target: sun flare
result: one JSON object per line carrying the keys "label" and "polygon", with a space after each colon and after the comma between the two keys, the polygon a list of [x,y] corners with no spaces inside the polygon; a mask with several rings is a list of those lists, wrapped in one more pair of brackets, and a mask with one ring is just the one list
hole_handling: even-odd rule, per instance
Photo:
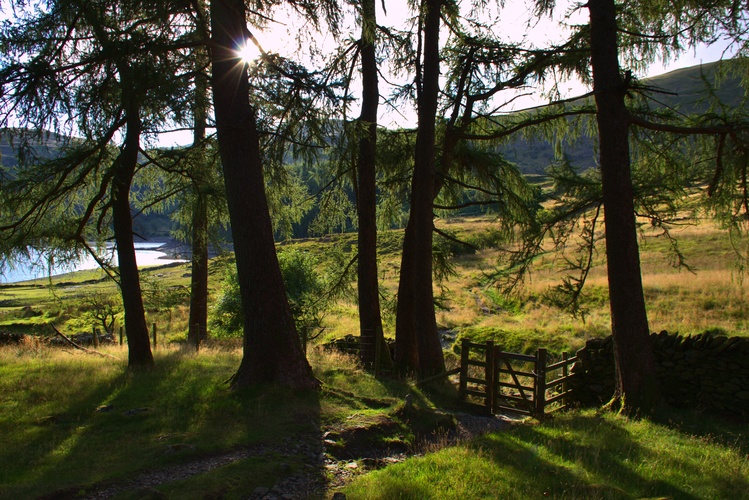
{"label": "sun flare", "polygon": [[252,40],[247,40],[244,44],[240,45],[236,50],[238,56],[243,63],[251,64],[261,57],[262,54],[260,50]]}

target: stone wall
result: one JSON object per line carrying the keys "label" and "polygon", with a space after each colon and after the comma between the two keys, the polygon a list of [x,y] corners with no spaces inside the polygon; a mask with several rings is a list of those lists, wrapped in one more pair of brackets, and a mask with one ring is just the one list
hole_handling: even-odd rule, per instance
{"label": "stone wall", "polygon": [[[749,338],[717,336],[706,334],[691,336],[680,336],[663,331],[651,335],[661,391],[667,403],[674,407],[711,411],[727,412],[744,417],[749,417]],[[571,370],[574,375],[571,385],[576,402],[585,406],[599,405],[608,401],[613,394],[615,386],[615,374],[612,337],[601,339],[591,339],[577,354],[578,360]]]}

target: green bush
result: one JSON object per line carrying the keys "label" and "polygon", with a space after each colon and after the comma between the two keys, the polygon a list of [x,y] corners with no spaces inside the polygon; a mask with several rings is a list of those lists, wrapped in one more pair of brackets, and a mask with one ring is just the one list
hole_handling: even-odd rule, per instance
{"label": "green bush", "polygon": [[[299,332],[304,332],[320,326],[327,303],[326,296],[327,283],[319,269],[319,263],[314,256],[306,252],[292,248],[279,252],[278,258],[293,319]],[[220,296],[212,312],[212,325],[218,338],[241,336],[243,328],[243,312],[236,268],[232,265],[227,272],[223,282]]]}

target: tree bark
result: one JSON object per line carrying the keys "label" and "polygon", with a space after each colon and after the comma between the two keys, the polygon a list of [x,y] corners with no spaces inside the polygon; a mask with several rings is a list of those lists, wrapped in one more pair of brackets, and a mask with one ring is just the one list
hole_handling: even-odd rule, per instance
{"label": "tree bark", "polygon": [[376,350],[384,345],[379,293],[377,254],[377,212],[376,162],[377,128],[377,116],[379,96],[377,66],[375,53],[376,21],[375,0],[363,0],[361,4],[361,22],[362,28],[361,41],[362,107],[358,122],[357,133],[365,134],[359,139],[357,204],[358,222],[358,293],[360,324],[360,332],[362,343],[361,359],[365,365],[374,365],[376,358]]}
{"label": "tree bark", "polygon": [[241,297],[245,313],[243,359],[231,383],[233,388],[239,388],[262,382],[274,382],[297,389],[315,388],[319,386],[305,357],[291,314],[276,253],[271,222],[264,189],[264,183],[255,114],[250,104],[246,65],[238,57],[235,49],[249,39],[245,23],[245,6],[243,0],[214,0],[211,5],[213,99],[218,140],[223,167]]}
{"label": "tree bark", "polygon": [[129,195],[138,160],[141,123],[137,106],[133,105],[128,108],[126,135],[123,148],[115,161],[115,171],[112,184],[112,209],[114,233],[117,251],[120,280],[120,287],[123,303],[125,328],[129,351],[128,366],[149,368],[153,366],[154,362],[150,346],[149,334],[146,322],[134,245]]}
{"label": "tree bark", "polygon": [[413,238],[414,240],[413,218],[409,218],[404,235],[399,281],[396,321],[395,356],[395,368],[402,373],[417,373],[419,368],[419,355],[416,322],[414,311],[414,266],[413,262],[415,258]]}
{"label": "tree bark", "polygon": [[[208,290],[208,203],[207,196],[202,185],[200,171],[207,167],[202,160],[196,167],[198,172],[194,181],[194,201],[192,223],[192,258],[190,304],[188,335],[188,340],[192,345],[207,338]],[[203,142],[205,138],[207,101],[207,80],[204,74],[198,73],[196,77],[196,96],[194,112],[194,126],[193,147],[199,148],[201,159],[205,158]]]}
{"label": "tree bark", "polygon": [[206,195],[196,188],[192,222],[193,227],[192,241],[190,311],[189,315],[188,342],[194,344],[207,338],[208,287],[208,240],[207,235],[208,229],[207,204]]}
{"label": "tree bark", "polygon": [[614,0],[590,0],[588,4],[591,30],[591,57],[599,134],[600,161],[605,219],[606,245],[611,314],[617,378],[616,400],[628,411],[649,411],[657,405],[659,397],[655,373],[655,363],[651,344],[642,283],[634,208],[634,200],[628,138],[629,114],[625,105],[626,84],[621,75],[618,60],[616,9]]}
{"label": "tree bark", "polygon": [[[417,374],[421,379],[445,371],[443,352],[437,330],[434,306],[432,260],[433,230],[433,195],[435,187],[435,155],[436,121],[440,66],[439,51],[439,37],[441,0],[424,0],[422,6],[423,66],[417,86],[418,128],[416,142],[414,172],[412,180],[410,216],[406,231],[401,268],[401,279],[398,292],[398,317],[396,321],[396,335],[408,339],[412,337],[416,339],[417,353],[409,352],[396,353],[397,362],[402,369],[414,370],[409,364],[414,358],[418,358]],[[413,342],[400,342],[405,346],[413,348]]]}

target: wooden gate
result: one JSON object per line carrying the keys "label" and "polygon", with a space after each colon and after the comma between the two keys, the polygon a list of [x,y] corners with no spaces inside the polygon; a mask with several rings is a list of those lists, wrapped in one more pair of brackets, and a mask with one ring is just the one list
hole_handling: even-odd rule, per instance
{"label": "wooden gate", "polygon": [[538,416],[567,407],[570,393],[567,384],[569,377],[569,366],[576,361],[576,357],[568,357],[565,352],[560,361],[547,365],[548,355],[546,349],[539,349],[534,356],[503,351],[491,341],[484,344],[477,344],[464,339],[461,345],[460,390],[460,399],[469,404],[476,404],[476,400],[483,401],[482,410],[489,414],[509,412]]}

